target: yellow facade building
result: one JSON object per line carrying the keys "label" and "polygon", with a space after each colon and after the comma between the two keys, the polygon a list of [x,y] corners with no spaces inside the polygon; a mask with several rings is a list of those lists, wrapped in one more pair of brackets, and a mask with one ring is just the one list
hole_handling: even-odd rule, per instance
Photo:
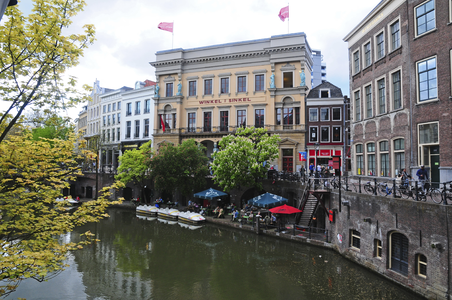
{"label": "yellow facade building", "polygon": [[239,126],[266,127],[271,134],[280,134],[280,159],[273,163],[278,170],[297,171],[304,162],[299,161],[299,152],[306,152],[305,99],[311,86],[311,73],[313,65],[311,50],[304,33],[297,33],[270,37],[271,38],[188,49],[176,49],[156,52],[156,61],[150,64],[156,68],[156,80],[158,84],[154,99],[155,106],[154,143],[155,148],[164,141],[178,144],[187,139],[193,139],[207,147],[207,157],[217,150],[217,143],[224,135],[233,134]]}

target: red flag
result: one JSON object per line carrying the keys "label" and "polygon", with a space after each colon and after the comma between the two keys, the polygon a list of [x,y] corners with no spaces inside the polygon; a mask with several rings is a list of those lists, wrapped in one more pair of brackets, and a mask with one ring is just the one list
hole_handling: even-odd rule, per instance
{"label": "red flag", "polygon": [[159,29],[171,32],[173,32],[173,22],[169,23],[165,22],[161,22],[158,26]]}
{"label": "red flag", "polygon": [[164,133],[165,131],[165,123],[163,119],[163,115],[160,115],[161,124],[163,131]]}
{"label": "red flag", "polygon": [[278,17],[279,15],[280,19],[284,22],[286,18],[289,18],[289,6],[285,7],[283,7],[280,11]]}

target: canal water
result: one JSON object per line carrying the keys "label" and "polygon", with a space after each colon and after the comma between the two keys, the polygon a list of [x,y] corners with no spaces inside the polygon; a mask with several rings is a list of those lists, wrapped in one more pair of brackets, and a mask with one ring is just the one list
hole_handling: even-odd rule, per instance
{"label": "canal water", "polygon": [[77,241],[80,233],[90,230],[101,241],[69,255],[67,269],[46,282],[40,283],[30,280],[25,281],[7,299],[25,298],[30,299],[157,299],[185,299],[257,299],[261,300],[294,299],[422,299],[409,291],[347,260],[330,250],[242,231],[208,224],[199,228],[188,228],[153,220],[138,218],[133,210],[109,209],[110,218],[78,228],[75,232],[62,237],[67,241]]}

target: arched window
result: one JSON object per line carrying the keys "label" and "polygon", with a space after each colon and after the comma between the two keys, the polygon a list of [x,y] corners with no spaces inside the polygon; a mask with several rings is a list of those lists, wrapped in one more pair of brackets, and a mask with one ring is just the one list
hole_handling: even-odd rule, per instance
{"label": "arched window", "polygon": [[405,235],[395,232],[390,235],[390,269],[396,272],[400,273],[404,275],[408,275],[408,239]]}

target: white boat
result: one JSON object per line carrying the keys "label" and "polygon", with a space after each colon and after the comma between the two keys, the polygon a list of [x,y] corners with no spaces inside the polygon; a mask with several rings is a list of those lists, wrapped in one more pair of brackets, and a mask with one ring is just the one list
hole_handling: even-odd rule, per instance
{"label": "white boat", "polygon": [[178,221],[182,223],[191,224],[197,224],[205,222],[205,218],[201,215],[199,213],[191,212],[180,212],[178,217]]}
{"label": "white boat", "polygon": [[78,205],[80,205],[80,202],[75,200],[71,198],[67,198],[65,199],[61,197],[60,198],[56,198],[55,202],[64,202],[64,209],[69,210],[73,208]]}
{"label": "white boat", "polygon": [[169,220],[177,220],[180,213],[180,211],[176,209],[172,208],[163,208],[158,210],[158,217],[161,218]]}
{"label": "white boat", "polygon": [[157,216],[159,210],[160,209],[154,206],[142,205],[140,205],[136,207],[136,213],[138,214],[152,216]]}

